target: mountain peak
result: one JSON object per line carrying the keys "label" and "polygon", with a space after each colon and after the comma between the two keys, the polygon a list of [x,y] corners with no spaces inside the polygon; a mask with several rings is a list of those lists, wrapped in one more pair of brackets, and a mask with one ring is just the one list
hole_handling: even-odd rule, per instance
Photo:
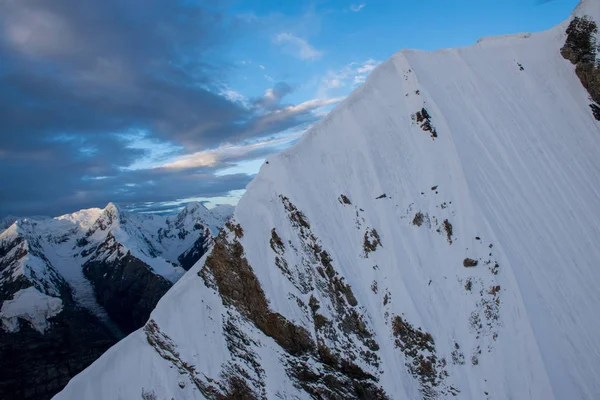
{"label": "mountain peak", "polygon": [[[121,211],[115,203],[109,203],[106,207],[85,209],[51,218],[19,218],[9,227],[0,231],[0,359],[5,361],[0,367],[0,398],[22,398],[22,388],[33,388],[38,398],[49,398],[76,373],[88,365],[125,334],[142,326],[158,301],[174,283],[210,249],[214,239],[206,227],[195,229],[196,216],[190,215],[181,229],[173,229],[164,217]],[[70,365],[53,376],[36,373],[54,368],[58,365]],[[19,371],[17,377],[10,371],[25,359],[28,371]],[[23,330],[32,328],[40,333],[34,337]],[[21,348],[17,355],[12,348]]]}
{"label": "mountain peak", "polygon": [[227,212],[234,210],[235,207],[233,205],[229,204],[218,204],[220,205],[216,205],[211,211],[229,211]]}
{"label": "mountain peak", "polygon": [[210,210],[203,205],[199,202],[191,202],[186,204],[176,216],[174,221],[178,224],[182,224],[186,220],[191,218],[195,220],[199,220],[203,223],[206,224],[211,218]]}
{"label": "mountain peak", "polygon": [[116,203],[110,202],[105,206],[104,210],[108,212],[114,213],[118,213],[119,212],[119,208]]}
{"label": "mountain peak", "polygon": [[85,230],[91,228],[98,218],[104,213],[106,209],[94,208],[87,209],[82,209],[73,213],[61,215],[53,219],[58,220],[68,221],[79,226],[81,228]]}
{"label": "mountain peak", "polygon": [[89,235],[99,230],[104,231],[112,227],[120,224],[122,213],[116,204],[110,201],[97,217],[93,218],[94,222],[89,229]]}
{"label": "mountain peak", "polygon": [[194,212],[200,210],[204,210],[209,211],[207,207],[203,204],[199,202],[195,201],[194,202],[190,202],[186,204],[182,211]]}
{"label": "mountain peak", "polygon": [[111,222],[113,221],[117,221],[117,223],[120,219],[122,214],[120,209],[115,203],[111,202],[110,201],[104,209],[104,215],[108,216]]}
{"label": "mountain peak", "polygon": [[14,222],[18,220],[20,218],[13,216],[5,216],[7,217],[0,218],[0,231],[6,229],[11,226]]}
{"label": "mountain peak", "polygon": [[[405,51],[380,65],[362,85],[291,147],[263,165],[236,208],[235,217],[217,238],[211,252],[193,267],[161,301],[144,329],[135,332],[68,384],[58,399],[79,398],[88,393],[100,399],[120,396],[134,398],[147,391],[158,398],[242,397],[247,398],[370,398],[479,399],[484,397],[526,399],[595,398],[600,389],[595,367],[600,364],[599,277],[597,269],[600,235],[599,195],[593,183],[600,165],[599,125],[590,111],[588,95],[572,65],[559,54],[565,40],[565,25],[525,37],[506,37],[465,48],[431,52]],[[599,0],[587,0],[580,6],[597,21]],[[148,366],[132,372],[130,359]]]}

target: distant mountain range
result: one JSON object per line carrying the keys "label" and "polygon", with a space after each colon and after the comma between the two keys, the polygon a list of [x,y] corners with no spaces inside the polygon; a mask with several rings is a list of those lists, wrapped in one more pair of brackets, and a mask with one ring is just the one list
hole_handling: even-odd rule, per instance
{"label": "distant mountain range", "polygon": [[0,398],[49,398],[64,386],[72,376],[87,366],[118,340],[144,325],[159,300],[176,281],[211,248],[214,237],[233,212],[233,206],[220,206],[210,210],[199,203],[189,203],[178,215],[160,216],[127,212],[110,203],[103,209],[88,209],[54,218],[43,217],[23,218],[8,217],[2,220],[0,239]]}

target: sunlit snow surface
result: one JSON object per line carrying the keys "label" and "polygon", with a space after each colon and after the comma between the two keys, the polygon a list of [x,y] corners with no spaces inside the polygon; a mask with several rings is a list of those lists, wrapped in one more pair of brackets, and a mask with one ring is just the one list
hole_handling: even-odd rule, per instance
{"label": "sunlit snow surface", "polygon": [[[241,242],[273,310],[310,330],[309,322],[290,293],[308,303],[309,294],[301,294],[275,265],[269,241],[274,226],[286,246],[297,240],[278,195],[286,195],[305,216],[362,307],[379,345],[380,368],[372,372],[391,399],[420,399],[419,384],[406,370],[404,355],[395,347],[388,315],[398,315],[433,335],[438,355],[448,360],[446,384],[460,390],[459,399],[600,399],[600,267],[600,188],[600,130],[590,111],[588,96],[574,72],[574,66],[560,56],[566,23],[543,33],[486,39],[470,47],[432,52],[402,51],[377,68],[363,85],[290,149],[268,160],[236,208],[235,218],[245,230]],[[192,383],[149,345],[141,329],[126,338],[69,383],[56,399],[138,399],[143,389],[152,390],[158,398],[202,399]],[[199,261],[160,302],[151,316],[176,345],[179,353],[200,375],[218,380],[222,365],[231,357],[223,338],[222,315],[225,311],[221,298],[197,276],[204,260]],[[281,365],[282,349],[250,324],[239,327],[258,344],[255,349],[265,373],[267,398],[310,398],[296,388]],[[497,286],[498,319],[473,324],[474,313],[483,318],[485,302]],[[366,257],[362,247],[367,228],[376,228],[383,245]],[[586,0],[575,12],[600,20],[600,1]],[[422,130],[414,115],[425,107],[439,137]],[[452,225],[451,244],[439,224],[447,219]],[[465,362],[450,361],[458,343]],[[418,211],[428,218],[420,227],[412,223]],[[479,260],[476,268],[464,268],[464,258]],[[290,266],[300,262],[290,250],[285,258]],[[350,206],[338,201],[342,193],[352,201]]]}
{"label": "sunlit snow surface", "polygon": [[[230,217],[232,209],[208,210],[198,203],[188,205],[187,212],[172,216],[156,216],[122,212],[112,202],[104,209],[95,208],[82,210],[54,218],[29,218],[17,219],[5,230],[0,233],[0,247],[12,247],[10,251],[1,258],[0,262],[8,262],[0,279],[0,286],[9,285],[21,276],[36,285],[15,294],[13,299],[4,302],[2,316],[4,330],[14,331],[19,329],[18,317],[28,320],[42,334],[47,327],[46,319],[56,315],[62,308],[60,285],[67,284],[78,306],[88,309],[103,321],[110,324],[109,318],[103,307],[97,302],[92,284],[84,275],[82,267],[88,260],[115,257],[117,253],[101,254],[95,251],[95,247],[105,242],[108,235],[113,235],[123,247],[122,252],[129,252],[149,266],[153,272],[174,283],[186,272],[178,263],[178,256],[191,247],[204,231],[210,227],[216,230]],[[103,229],[95,227],[99,220],[103,220]],[[10,244],[21,239],[18,245]],[[187,232],[184,238],[180,232]],[[79,242],[85,238],[85,245]],[[179,223],[171,224],[170,219]],[[32,297],[37,292],[38,298]]]}

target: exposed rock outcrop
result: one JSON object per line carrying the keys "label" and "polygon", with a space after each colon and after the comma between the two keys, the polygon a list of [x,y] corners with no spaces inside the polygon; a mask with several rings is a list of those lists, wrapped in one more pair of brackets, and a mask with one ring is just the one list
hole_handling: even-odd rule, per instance
{"label": "exposed rock outcrop", "polygon": [[48,399],[62,389],[72,377],[87,367],[121,338],[115,335],[96,317],[86,310],[77,307],[71,302],[66,302],[62,312],[49,320],[50,326],[43,334],[34,329],[25,321],[21,321],[19,332],[7,332],[0,329],[0,375],[0,398],[9,400],[26,399]]}
{"label": "exposed rock outcrop", "polygon": [[596,47],[596,37],[598,30],[596,22],[588,16],[574,17],[570,23],[566,31],[567,36],[565,45],[560,50],[562,56],[576,66],[575,71],[583,86],[587,90],[591,100],[594,102],[590,104],[591,111],[596,119],[600,120],[600,84],[600,68],[596,61],[597,48]]}

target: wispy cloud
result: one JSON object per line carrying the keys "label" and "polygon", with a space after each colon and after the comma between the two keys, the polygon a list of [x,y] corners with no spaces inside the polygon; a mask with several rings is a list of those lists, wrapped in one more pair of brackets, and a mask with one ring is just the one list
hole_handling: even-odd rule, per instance
{"label": "wispy cloud", "polygon": [[201,151],[191,154],[179,157],[171,162],[156,167],[154,168],[176,169],[180,170],[207,167],[211,168],[220,165],[227,166],[228,162],[236,161],[250,158],[254,155],[261,155],[265,154],[265,149],[279,146],[292,141],[301,136],[303,132],[297,132],[281,138],[263,140],[253,143],[238,145],[226,144],[215,149]]}
{"label": "wispy cloud", "polygon": [[[154,169],[179,170],[202,168],[214,168],[227,167],[228,163],[265,155],[274,151],[276,147],[293,141],[300,136],[304,131],[296,131],[292,133],[282,133],[286,136],[274,138],[270,137],[249,143],[235,144],[225,144],[214,149],[200,151],[180,156],[165,163],[155,166]],[[337,98],[317,98],[295,105],[286,106],[267,113],[256,120],[255,131],[259,132],[265,130],[269,127],[302,115],[311,115],[311,122],[327,114],[319,110],[340,102],[345,98],[339,97]],[[278,102],[287,92],[285,88],[268,89],[263,98],[269,98],[273,102]]]}
{"label": "wispy cloud", "polygon": [[[234,62],[221,49],[252,31],[258,25],[280,22],[264,32],[270,38],[281,31],[306,32],[302,27],[283,24],[277,16],[265,22],[252,15],[240,17],[222,14],[219,6],[202,2],[156,2],[109,0],[102,1],[80,0],[74,8],[71,0],[0,1],[0,118],[2,125],[0,132],[0,179],[4,184],[0,191],[0,213],[53,215],[114,201],[125,204],[165,201],[193,196],[225,196],[230,191],[244,188],[251,178],[247,174],[232,172],[216,176],[216,171],[247,161],[238,157],[258,158],[278,150],[288,142],[269,141],[291,131],[302,129],[319,119],[316,112],[322,102],[293,105],[283,104],[282,99],[292,88],[269,77],[271,88],[257,99],[247,97],[236,88],[227,86],[229,72],[238,67],[249,74],[259,63],[245,56]],[[316,58],[321,53],[301,39],[283,33],[278,44],[306,59]],[[259,78],[267,71],[259,67],[254,69]]]}
{"label": "wispy cloud", "polygon": [[350,10],[353,12],[358,12],[364,8],[366,4],[364,3],[360,3],[362,4],[354,4],[350,6]]}
{"label": "wispy cloud", "polygon": [[287,114],[296,114],[303,113],[309,111],[314,110],[341,102],[345,97],[338,97],[336,98],[325,98],[313,99],[299,104],[294,106],[289,106],[283,109],[278,111],[278,113]]}
{"label": "wispy cloud", "polygon": [[275,43],[281,46],[283,50],[296,57],[303,60],[307,60],[316,59],[322,56],[322,52],[316,49],[305,40],[290,33],[280,33],[273,38]]}
{"label": "wispy cloud", "polygon": [[321,81],[318,92],[319,97],[329,97],[331,91],[342,88],[351,89],[363,83],[371,72],[378,66],[380,62],[370,59],[361,63],[357,62],[353,62],[345,66],[341,69],[337,71],[329,71]]}
{"label": "wispy cloud", "polygon": [[255,101],[255,106],[261,108],[269,110],[274,108],[279,107],[281,101],[286,95],[290,94],[293,90],[291,86],[283,82],[279,82],[271,88],[267,89],[262,97]]}
{"label": "wispy cloud", "polygon": [[244,95],[237,91],[229,88],[230,87],[225,86],[220,92],[221,96],[234,103],[236,103],[240,104],[246,108],[250,107],[248,100]]}

